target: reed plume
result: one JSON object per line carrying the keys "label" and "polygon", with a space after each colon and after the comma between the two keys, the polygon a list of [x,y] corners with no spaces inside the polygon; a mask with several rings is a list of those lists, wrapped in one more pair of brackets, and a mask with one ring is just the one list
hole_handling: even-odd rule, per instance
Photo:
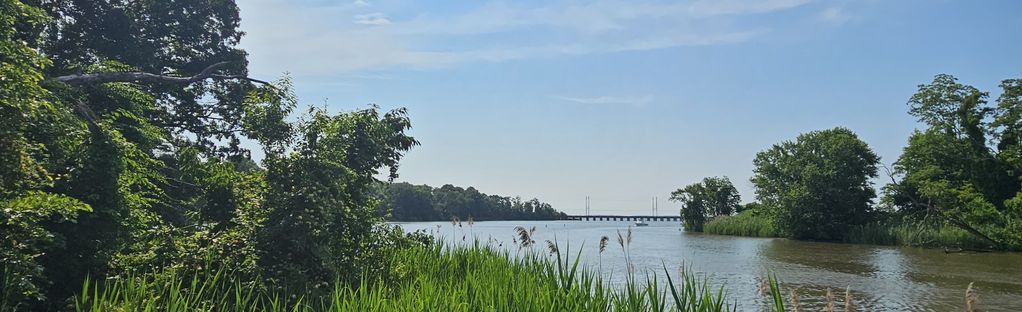
{"label": "reed plume", "polygon": [[532,246],[535,241],[531,239],[535,231],[535,226],[531,230],[527,230],[522,226],[515,226],[515,230],[518,236],[518,240],[521,247],[528,247]]}
{"label": "reed plume", "polygon": [[801,312],[803,311],[801,307],[800,302],[797,291],[797,289],[793,288],[791,289],[790,298],[794,311],[797,312]]}
{"label": "reed plume", "polygon": [[475,222],[473,217],[471,216],[469,216],[467,222],[470,227],[472,227],[473,226]]}
{"label": "reed plume", "polygon": [[847,312],[854,312],[854,308],[850,291],[850,286],[849,286],[847,287],[846,287],[844,303],[844,311]]}
{"label": "reed plume", "polygon": [[965,292],[965,312],[971,312],[978,311],[976,307],[978,296],[975,289],[973,287],[974,283],[970,283],[967,288]]}
{"label": "reed plume", "polygon": [[834,312],[835,306],[834,301],[834,297],[831,288],[828,287],[826,291],[825,300],[826,298],[826,305],[824,311],[829,312]]}
{"label": "reed plume", "polygon": [[633,226],[629,225],[627,231],[627,243],[629,246],[632,240],[632,227]]}
{"label": "reed plume", "polygon": [[625,245],[624,239],[619,229],[617,232],[617,234],[618,242],[622,249],[624,249]]}
{"label": "reed plume", "polygon": [[599,242],[599,253],[602,254],[605,250],[606,247],[609,240],[610,239],[606,236],[602,236]]}
{"label": "reed plume", "polygon": [[556,244],[549,240],[546,240],[548,251],[550,255],[553,255],[558,253],[558,248]]}
{"label": "reed plume", "polygon": [[762,297],[766,297],[769,293],[769,285],[768,278],[761,278],[758,283],[757,288],[758,295]]}

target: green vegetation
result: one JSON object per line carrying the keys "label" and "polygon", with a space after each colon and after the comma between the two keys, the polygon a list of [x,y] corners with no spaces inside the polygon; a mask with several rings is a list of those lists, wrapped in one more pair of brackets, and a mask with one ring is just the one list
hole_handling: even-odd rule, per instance
{"label": "green vegetation", "polygon": [[709,221],[703,228],[704,232],[710,234],[743,236],[756,237],[778,237],[778,233],[774,229],[769,219],[755,214],[751,211],[746,211],[733,216],[723,216],[717,217]]}
{"label": "green vegetation", "polygon": [[553,209],[549,204],[541,202],[537,199],[523,200],[517,197],[508,197],[484,194],[472,187],[466,189],[448,184],[438,188],[431,187],[427,185],[414,185],[407,183],[394,183],[384,186],[386,195],[383,199],[382,204],[391,210],[391,221],[444,221],[456,218],[462,220],[548,220],[561,219],[565,214]]}
{"label": "green vegetation", "polygon": [[945,224],[937,225],[929,225],[921,223],[877,222],[852,227],[843,242],[853,243],[885,245],[931,247],[953,247],[975,249],[986,249],[991,247],[988,242],[960,228]]}
{"label": "green vegetation", "polygon": [[702,232],[705,222],[715,216],[727,216],[739,211],[741,198],[737,190],[727,177],[707,177],[698,183],[692,184],[672,192],[670,200],[682,203],[681,216],[686,231]]}
{"label": "green vegetation", "polygon": [[[883,187],[883,195],[878,204],[871,180],[877,176],[879,158],[850,129],[838,128],[801,134],[795,141],[782,142],[756,155],[753,182],[759,202],[749,204],[762,213],[762,217],[719,217],[706,224],[709,233],[760,236],[766,222],[781,236],[802,239],[893,245],[934,246],[1012,250],[1022,249],[1022,167],[1022,79],[1006,79],[1000,85],[1002,92],[993,106],[987,103],[988,94],[974,87],[961,84],[951,75],[937,75],[930,84],[921,85],[909,101],[909,113],[926,126],[912,134],[902,154],[887,173],[891,182]],[[687,213],[683,208],[682,217],[701,223],[707,220],[706,214]],[[696,197],[689,194],[698,184],[676,192],[685,200]],[[700,226],[686,227],[691,230],[700,230]]]}
{"label": "green vegetation", "polygon": [[869,180],[877,175],[878,156],[850,130],[843,127],[801,134],[795,141],[785,141],[757,154],[754,163],[754,174],[751,180],[755,186],[758,200],[763,206],[763,211],[770,219],[776,231],[782,236],[800,239],[827,240],[840,240],[850,227],[868,222],[873,210],[871,200],[876,196]]}
{"label": "green vegetation", "polygon": [[420,245],[395,252],[389,260],[397,275],[392,282],[384,282],[367,276],[350,288],[334,286],[321,297],[311,297],[305,292],[269,291],[259,285],[254,285],[242,275],[227,269],[201,271],[186,275],[170,270],[151,275],[138,275],[86,283],[80,297],[75,298],[75,311],[188,311],[197,310],[242,311],[474,311],[482,310],[503,311],[732,311],[723,289],[712,289],[684,270],[669,279],[667,287],[654,277],[639,281],[632,276],[623,288],[610,288],[598,274],[583,267],[569,248],[558,250],[557,244],[550,244],[551,254],[529,248],[520,251],[517,256],[478,242],[472,246],[444,248],[442,244]]}

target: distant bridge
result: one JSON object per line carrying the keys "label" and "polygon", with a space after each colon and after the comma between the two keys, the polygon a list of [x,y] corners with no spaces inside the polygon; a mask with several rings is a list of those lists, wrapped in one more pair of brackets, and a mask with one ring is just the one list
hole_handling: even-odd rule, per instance
{"label": "distant bridge", "polygon": [[680,216],[664,216],[642,215],[624,216],[626,215],[569,215],[564,218],[564,220],[587,221],[674,221],[681,222]]}

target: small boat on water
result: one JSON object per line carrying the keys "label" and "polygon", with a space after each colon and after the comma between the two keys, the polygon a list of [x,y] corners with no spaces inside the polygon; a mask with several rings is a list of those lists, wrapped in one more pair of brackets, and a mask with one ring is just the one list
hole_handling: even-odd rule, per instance
{"label": "small boat on water", "polygon": [[635,222],[635,226],[648,226],[649,224],[641,220]]}

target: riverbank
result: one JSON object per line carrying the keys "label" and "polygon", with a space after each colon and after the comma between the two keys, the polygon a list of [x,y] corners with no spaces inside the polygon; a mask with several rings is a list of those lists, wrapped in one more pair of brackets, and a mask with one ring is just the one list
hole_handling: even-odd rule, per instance
{"label": "riverbank", "polygon": [[[403,249],[392,257],[395,277],[389,281],[366,279],[351,288],[339,286],[317,298],[311,297],[307,293],[271,292],[266,285],[251,281],[229,271],[207,272],[185,275],[167,271],[145,277],[109,279],[87,283],[75,302],[75,311],[141,311],[145,310],[178,311],[204,310],[229,311],[471,311],[479,310],[516,311],[729,311],[733,308],[726,289],[714,289],[683,271],[671,273],[668,281],[640,278],[630,273],[630,282],[619,288],[609,287],[597,272],[580,265],[578,254],[553,244],[523,248],[518,255],[477,242],[470,246],[444,248],[441,244]],[[774,297],[767,300],[783,299],[775,282]]]}
{"label": "riverbank", "polygon": [[[991,248],[989,243],[961,229],[951,226],[944,225],[940,226],[891,222],[874,222],[868,224],[852,227],[841,242],[842,243],[939,248],[958,248],[984,250]],[[716,217],[704,225],[704,233],[711,234],[756,237],[780,237],[779,233],[774,229],[768,218],[747,213],[742,213],[732,216]]]}

